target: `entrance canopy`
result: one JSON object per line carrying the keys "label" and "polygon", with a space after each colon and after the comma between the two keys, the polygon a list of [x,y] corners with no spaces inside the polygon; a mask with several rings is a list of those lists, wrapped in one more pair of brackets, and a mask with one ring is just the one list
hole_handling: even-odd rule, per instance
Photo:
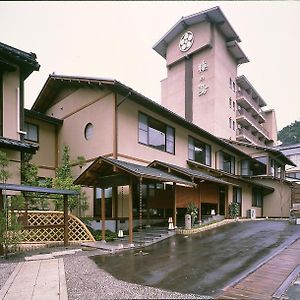
{"label": "entrance canopy", "polygon": [[145,166],[111,158],[100,157],[94,161],[92,165],[79,176],[73,183],[91,187],[105,188],[129,185],[131,179],[134,182],[139,182],[139,179],[142,179],[144,183],[159,182],[168,182],[195,188],[196,184],[190,181],[181,178],[164,171],[150,167]]}

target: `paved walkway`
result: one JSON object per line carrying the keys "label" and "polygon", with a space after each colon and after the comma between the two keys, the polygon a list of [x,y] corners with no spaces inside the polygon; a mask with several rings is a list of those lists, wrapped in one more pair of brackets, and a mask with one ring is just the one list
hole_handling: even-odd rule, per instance
{"label": "paved walkway", "polygon": [[233,286],[229,286],[217,299],[259,299],[263,300],[268,299],[280,299],[293,280],[297,277],[300,271],[300,239],[299,239],[284,249],[279,253],[260,266],[258,269],[251,273]]}
{"label": "paved walkway", "polygon": [[24,300],[68,300],[63,258],[55,258],[51,259],[27,261],[19,263],[3,287],[0,291],[0,300],[13,300],[17,299]]}

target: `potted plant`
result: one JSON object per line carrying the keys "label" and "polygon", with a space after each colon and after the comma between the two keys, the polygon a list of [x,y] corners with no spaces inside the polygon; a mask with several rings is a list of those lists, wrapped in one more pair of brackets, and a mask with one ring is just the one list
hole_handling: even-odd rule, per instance
{"label": "potted plant", "polygon": [[193,226],[196,219],[198,215],[198,209],[196,205],[192,202],[191,201],[188,205],[186,213],[190,215],[191,215],[191,226]]}
{"label": "potted plant", "polygon": [[229,206],[229,216],[232,218],[237,220],[237,218],[239,215],[239,204],[235,202],[232,202]]}

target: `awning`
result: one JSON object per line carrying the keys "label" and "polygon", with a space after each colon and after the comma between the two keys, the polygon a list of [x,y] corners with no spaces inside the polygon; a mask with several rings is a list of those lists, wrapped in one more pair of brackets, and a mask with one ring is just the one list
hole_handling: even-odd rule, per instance
{"label": "awning", "polygon": [[129,185],[130,183],[130,179],[137,182],[141,179],[145,182],[170,182],[191,187],[197,186],[194,183],[158,169],[150,167],[111,158],[102,157],[100,156],[74,181],[74,183],[90,187],[97,187],[104,188]]}

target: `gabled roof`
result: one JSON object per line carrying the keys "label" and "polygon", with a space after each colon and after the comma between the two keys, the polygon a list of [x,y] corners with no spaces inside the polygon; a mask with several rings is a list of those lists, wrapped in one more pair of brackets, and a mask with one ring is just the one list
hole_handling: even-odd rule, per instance
{"label": "gabled roof", "polygon": [[261,146],[247,143],[243,142],[230,140],[224,139],[226,141],[231,144],[234,144],[247,147],[265,151],[274,154],[277,158],[281,160],[286,164],[292,166],[296,166],[294,162],[293,162],[287,157],[278,149],[273,147]]}
{"label": "gabled roof", "polygon": [[[129,176],[136,177],[136,181],[140,178],[144,180],[156,182],[172,182],[192,187],[197,185],[196,184],[158,169],[116,159],[99,156],[73,183],[88,186],[108,187],[117,186],[128,185],[129,181]],[[118,169],[114,171],[114,167]]]}
{"label": "gabled roof", "polygon": [[11,71],[15,68],[14,67],[11,63],[18,65],[21,69],[24,75],[24,79],[28,77],[33,71],[35,71],[39,70],[40,66],[36,60],[37,57],[36,54],[31,52],[29,53],[21,50],[0,42],[0,63],[4,66],[5,64],[6,68]]}
{"label": "gabled roof", "polygon": [[236,40],[237,42],[241,42],[241,40],[221,10],[218,6],[189,16],[182,17],[153,47],[153,49],[163,57],[166,58],[166,53],[167,45],[184,30],[185,30],[187,26],[190,26],[204,21],[208,21],[216,24],[225,37],[227,42]]}
{"label": "gabled roof", "polygon": [[237,154],[243,157],[249,157],[247,154],[234,147],[227,142],[217,137],[194,124],[154,101],[150,99],[115,79],[101,78],[77,76],[72,76],[51,74],[48,78],[36,100],[32,107],[32,110],[44,113],[52,104],[56,93],[58,93],[61,88],[65,87],[76,86],[81,87],[86,86],[91,87],[96,87],[100,89],[107,88],[124,96],[131,96],[127,99],[142,106],[191,131],[195,134],[197,134],[219,145],[228,151],[232,151]]}
{"label": "gabled roof", "polygon": [[39,148],[38,145],[36,145],[29,143],[17,140],[7,138],[3,137],[0,137],[0,148],[6,148],[11,149],[18,150],[22,152],[31,153],[35,154],[35,153],[38,149]]}
{"label": "gabled roof", "polygon": [[192,180],[197,179],[205,181],[212,182],[225,185],[233,185],[233,184],[215,177],[209,175],[200,171],[187,168],[164,162],[158,161],[159,160],[155,160],[148,165],[148,166],[156,168],[161,167],[167,168],[172,170],[180,174],[191,178]]}

